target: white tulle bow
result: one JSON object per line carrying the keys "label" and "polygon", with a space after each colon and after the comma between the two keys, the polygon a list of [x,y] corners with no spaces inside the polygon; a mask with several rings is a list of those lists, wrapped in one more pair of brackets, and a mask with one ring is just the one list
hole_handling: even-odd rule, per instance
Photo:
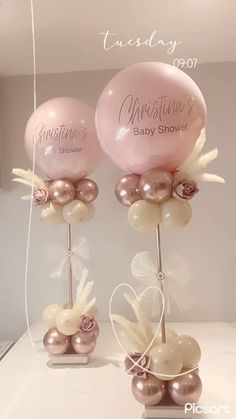
{"label": "white tulle bow", "polygon": [[89,260],[89,246],[87,240],[83,237],[75,241],[70,252],[66,248],[61,245],[57,246],[57,248],[54,248],[53,255],[58,260],[60,260],[59,264],[55,270],[50,275],[52,279],[68,278],[69,267],[71,262],[72,274],[74,280],[79,280],[85,276],[87,276],[88,270],[83,263],[82,259]]}
{"label": "white tulle bow", "polygon": [[[167,262],[165,272],[160,274],[164,276],[163,283],[166,309],[168,313],[170,313],[172,300],[180,312],[184,312],[192,307],[193,301],[184,288],[190,279],[190,275],[187,263],[178,255],[176,254],[171,256]],[[156,264],[154,262],[149,252],[144,251],[142,252],[138,252],[134,257],[131,263],[131,273],[137,280],[143,282],[143,289],[149,285],[152,286],[159,286],[159,276]],[[146,294],[145,298],[143,300],[144,310],[151,316],[155,316],[159,314],[161,307],[160,297],[159,293],[151,292]]]}

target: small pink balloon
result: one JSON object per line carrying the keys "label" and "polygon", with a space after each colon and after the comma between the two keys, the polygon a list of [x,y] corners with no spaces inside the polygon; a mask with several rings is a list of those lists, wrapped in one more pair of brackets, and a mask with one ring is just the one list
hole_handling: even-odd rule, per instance
{"label": "small pink balloon", "polygon": [[99,99],[96,111],[96,123],[99,140],[104,151],[118,166],[125,170],[138,174],[142,174],[153,168],[157,168],[169,171],[176,169],[189,155],[206,122],[206,106],[202,93],[196,84],[187,74],[175,67],[164,63],[152,62],[145,62],[128,67],[120,72],[108,82]]}
{"label": "small pink balloon", "polygon": [[31,160],[33,156],[33,146],[35,140],[35,155],[36,163],[47,175],[51,179],[67,178],[71,180],[77,180],[86,176],[90,173],[94,171],[99,164],[102,154],[97,137],[94,118],[94,112],[92,108],[85,103],[77,99],[66,97],[59,97],[50,100],[42,104],[31,116],[27,124],[25,132],[25,146]]}
{"label": "small pink balloon", "polygon": [[163,398],[165,394],[165,383],[156,377],[152,374],[147,374],[147,378],[133,377],[132,382],[132,392],[136,400],[140,403],[147,406],[153,406],[158,404]]}
{"label": "small pink balloon", "polygon": [[142,199],[141,195],[139,191],[139,184],[140,176],[134,174],[130,174],[124,176],[119,179],[117,183],[115,188],[115,192],[116,196],[120,203],[127,206],[131,206],[132,204],[138,200]]}
{"label": "small pink balloon", "polygon": [[50,183],[49,185],[49,189],[50,197],[52,202],[55,203],[62,205],[65,205],[73,200],[75,196],[75,188],[73,184],[70,180],[66,179],[62,179],[60,180],[56,180]]}
{"label": "small pink balloon", "polygon": [[99,190],[97,185],[93,180],[89,179],[81,179],[76,185],[76,194],[75,199],[81,200],[85,203],[90,203],[94,201],[97,197]]}
{"label": "small pink balloon", "polygon": [[179,405],[183,406],[187,403],[197,403],[201,395],[202,389],[202,385],[201,380],[197,372],[191,372],[181,376],[177,377],[172,380],[168,382],[168,391],[170,396],[175,403]]}
{"label": "small pink balloon", "polygon": [[45,350],[50,354],[57,355],[61,355],[63,354],[69,349],[70,345],[70,338],[67,336],[65,336],[61,333],[55,328],[52,328],[44,335],[43,342]]}

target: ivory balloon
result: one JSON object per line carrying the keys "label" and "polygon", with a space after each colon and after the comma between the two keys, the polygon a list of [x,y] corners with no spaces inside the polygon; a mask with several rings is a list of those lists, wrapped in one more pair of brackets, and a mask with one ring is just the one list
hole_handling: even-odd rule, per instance
{"label": "ivory balloon", "polygon": [[[173,329],[166,327],[165,330],[166,339],[167,343],[173,343],[174,341],[177,336],[177,334]],[[161,336],[161,332],[160,330],[159,335],[157,339],[159,344],[163,343],[162,342]]]}
{"label": "ivory balloon", "polygon": [[52,202],[49,202],[40,207],[40,219],[45,223],[52,226],[65,223],[64,216],[63,218],[62,206],[57,204],[53,204]]}
{"label": "ivory balloon", "polygon": [[142,197],[139,190],[139,186],[140,176],[134,174],[130,174],[124,176],[119,179],[116,185],[115,189],[115,193],[118,200],[121,204],[128,206],[132,205],[135,202],[141,199],[142,199]]}
{"label": "ivory balloon", "polygon": [[178,349],[181,354],[184,368],[188,368],[190,369],[198,365],[199,362],[201,357],[201,351],[200,347],[198,343],[193,337],[186,335],[180,335],[175,338],[174,343]]}
{"label": "ivory balloon", "polygon": [[161,171],[157,169],[153,169],[141,175],[139,186],[139,190],[143,198],[149,201],[158,203],[162,203],[168,199],[172,196],[173,180],[173,176],[169,172]]}
{"label": "ivory balloon", "polygon": [[158,345],[152,350],[150,355],[152,359],[152,371],[156,373],[158,378],[162,380],[168,381],[174,378],[175,375],[179,374],[181,370],[183,365],[181,355],[176,346],[172,344],[168,343],[163,343]]}
{"label": "ivory balloon", "polygon": [[158,404],[163,398],[165,394],[165,383],[156,377],[152,374],[148,374],[146,379],[139,377],[133,377],[132,382],[132,392],[136,400],[140,403],[147,406],[153,406]]}
{"label": "ivory balloon", "polygon": [[76,188],[76,192],[75,199],[77,199],[82,201],[85,203],[89,203],[93,202],[96,198],[99,192],[97,184],[92,180],[90,179],[82,179],[77,183]]}
{"label": "ivory balloon", "polygon": [[201,380],[198,374],[194,372],[191,373],[187,373],[182,376],[177,377],[172,380],[168,382],[168,392],[173,401],[177,404],[183,406],[187,403],[197,403],[201,395],[202,389],[202,385]]}
{"label": "ivory balloon", "polygon": [[129,207],[128,214],[128,220],[131,226],[136,230],[142,232],[146,232],[150,230],[155,228],[160,222],[161,217],[161,213],[159,205],[149,202],[145,200],[139,200],[134,203]]}
{"label": "ivory balloon", "polygon": [[79,200],[73,200],[73,201],[63,207],[63,216],[67,223],[72,224],[78,224],[82,222],[88,221],[90,218],[91,213],[92,209],[88,207],[88,205],[83,202]]}
{"label": "ivory balloon", "polygon": [[58,304],[51,304],[46,307],[43,313],[43,321],[49,328],[53,328],[56,327],[56,319],[58,314],[64,309],[62,305]]}
{"label": "ivory balloon", "polygon": [[63,354],[69,349],[70,345],[70,338],[59,332],[56,328],[52,328],[44,335],[43,342],[45,350],[49,353],[55,355],[61,355]]}
{"label": "ivory balloon", "polygon": [[94,349],[96,345],[96,336],[97,338],[96,332],[87,332],[77,331],[72,337],[71,342],[73,350],[77,353],[83,354],[87,354],[92,352]]}
{"label": "ivory balloon", "polygon": [[161,220],[163,224],[169,228],[179,228],[183,227],[190,221],[192,216],[192,212],[190,204],[186,201],[187,202],[180,201],[172,197],[161,205]]}
{"label": "ivory balloon", "polygon": [[78,331],[79,325],[80,316],[77,311],[72,308],[67,308],[69,309],[65,309],[59,313],[56,319],[56,321],[57,329],[63,334],[67,336],[70,336],[74,334]]}
{"label": "ivory balloon", "polygon": [[57,204],[64,205],[70,202],[74,199],[75,195],[75,188],[73,184],[70,180],[66,179],[62,179],[60,180],[56,180],[50,183],[49,186],[49,191],[52,202]]}

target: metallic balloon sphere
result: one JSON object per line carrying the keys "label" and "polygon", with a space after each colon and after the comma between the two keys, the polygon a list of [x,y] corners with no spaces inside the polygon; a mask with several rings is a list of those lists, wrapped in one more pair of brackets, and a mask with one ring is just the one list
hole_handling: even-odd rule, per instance
{"label": "metallic balloon sphere", "polygon": [[63,354],[69,349],[70,345],[70,337],[66,336],[59,332],[56,328],[53,328],[48,330],[48,332],[44,335],[43,342],[44,347],[46,351],[50,354],[57,355],[61,355]]}
{"label": "metallic balloon sphere", "polygon": [[92,332],[86,332],[78,331],[72,336],[71,340],[71,344],[74,351],[79,354],[87,354],[91,353],[94,349],[96,345],[96,338],[97,334]]}
{"label": "metallic balloon sphere", "polygon": [[173,181],[173,177],[169,172],[161,171],[157,169],[152,169],[141,176],[139,187],[140,192],[143,198],[149,201],[158,203],[162,203],[168,199],[172,196]]}
{"label": "metallic balloon sphere", "polygon": [[134,174],[130,174],[122,177],[119,179],[116,185],[115,192],[117,198],[120,203],[127,206],[131,206],[133,203],[142,198],[139,191],[139,184],[140,176]]}
{"label": "metallic balloon sphere", "polygon": [[74,199],[75,195],[75,188],[73,184],[70,180],[66,179],[62,179],[60,180],[56,180],[50,183],[49,186],[49,191],[52,202],[57,204],[64,205],[70,202]]}
{"label": "metallic balloon sphere", "polygon": [[168,382],[168,392],[172,400],[177,404],[183,406],[187,403],[197,403],[201,395],[202,389],[202,385],[201,380],[199,376],[196,372],[192,372],[178,377]]}
{"label": "metallic balloon sphere", "polygon": [[137,376],[133,377],[132,384],[132,392],[136,400],[140,403],[147,406],[153,406],[158,404],[163,398],[165,394],[165,383],[156,377],[152,374],[147,374],[147,378],[145,379]]}
{"label": "metallic balloon sphere", "polygon": [[96,198],[98,194],[99,191],[98,186],[93,180],[89,179],[83,179],[79,181],[78,182],[75,187],[76,188],[76,192],[75,199],[81,200],[85,203],[89,203],[93,202]]}

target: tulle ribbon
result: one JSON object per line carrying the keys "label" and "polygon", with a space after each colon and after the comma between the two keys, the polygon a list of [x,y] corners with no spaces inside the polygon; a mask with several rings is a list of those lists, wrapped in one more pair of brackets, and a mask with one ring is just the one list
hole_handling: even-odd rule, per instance
{"label": "tulle ribbon", "polygon": [[74,243],[70,252],[64,246],[58,246],[56,249],[54,248],[53,256],[60,260],[60,261],[56,269],[51,273],[50,278],[55,279],[68,278],[69,267],[71,262],[71,267],[72,271],[73,279],[78,280],[87,276],[88,270],[84,264],[82,259],[89,260],[89,246],[87,240],[83,237],[74,242]]}
{"label": "tulle ribbon", "polygon": [[[170,313],[172,303],[173,301],[180,312],[183,312],[190,309],[193,305],[193,301],[184,288],[190,280],[190,275],[188,266],[184,260],[178,255],[172,255],[166,265],[165,272],[158,273],[157,267],[152,258],[149,252],[146,251],[142,252],[138,252],[134,257],[131,263],[131,273],[138,281],[142,282],[142,290],[148,286],[159,286],[159,276],[163,277],[163,282],[165,301],[165,306],[168,313]],[[159,315],[161,306],[160,297],[159,292],[151,291],[145,295],[142,303],[144,310],[151,316]]]}

